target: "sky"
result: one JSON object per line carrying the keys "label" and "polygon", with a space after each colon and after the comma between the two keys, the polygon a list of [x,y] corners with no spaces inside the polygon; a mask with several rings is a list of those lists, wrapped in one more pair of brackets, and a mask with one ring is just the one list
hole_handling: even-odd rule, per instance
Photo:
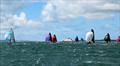
{"label": "sky", "polygon": [[95,39],[103,39],[106,33],[110,33],[112,39],[114,39],[118,36],[120,36],[120,0],[0,0],[0,40],[3,40],[5,32],[7,31],[11,28],[13,28],[15,35],[16,40],[21,40],[40,41],[44,41],[46,35],[50,32],[53,34],[56,34],[58,41],[61,41],[66,38],[70,38],[69,37],[73,39],[77,36],[80,38],[86,39],[85,38],[85,34],[92,29],[94,29],[95,33]]}

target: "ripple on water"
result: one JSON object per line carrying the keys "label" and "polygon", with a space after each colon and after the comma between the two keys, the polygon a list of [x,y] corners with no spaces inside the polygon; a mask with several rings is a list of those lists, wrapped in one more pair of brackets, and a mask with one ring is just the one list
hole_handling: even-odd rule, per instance
{"label": "ripple on water", "polygon": [[90,54],[85,54],[87,56]]}
{"label": "ripple on water", "polygon": [[104,53],[104,51],[100,50],[99,49],[98,53]]}
{"label": "ripple on water", "polygon": [[39,64],[41,58],[37,58],[39,59],[36,61],[36,64]]}
{"label": "ripple on water", "polygon": [[99,54],[100,57],[107,56],[107,54]]}
{"label": "ripple on water", "polygon": [[27,50],[23,49],[20,51],[24,53],[24,52]]}
{"label": "ripple on water", "polygon": [[87,64],[92,63],[93,63],[93,61],[84,61],[84,63],[89,63]]}
{"label": "ripple on water", "polygon": [[28,43],[23,43],[23,45],[26,45]]}
{"label": "ripple on water", "polygon": [[73,52],[76,52],[76,49],[73,49]]}

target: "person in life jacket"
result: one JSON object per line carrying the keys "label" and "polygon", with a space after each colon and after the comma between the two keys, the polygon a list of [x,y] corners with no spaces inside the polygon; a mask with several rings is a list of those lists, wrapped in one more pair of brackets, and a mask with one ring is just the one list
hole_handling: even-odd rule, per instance
{"label": "person in life jacket", "polygon": [[116,43],[120,43],[120,37],[119,35],[116,39]]}
{"label": "person in life jacket", "polygon": [[14,32],[12,28],[10,30],[6,32],[4,38],[5,36],[5,39],[10,46],[11,44],[16,42],[15,41]]}
{"label": "person in life jacket", "polygon": [[106,43],[111,42],[110,34],[108,33],[107,33],[104,38],[104,40]]}
{"label": "person in life jacket", "polygon": [[75,41],[78,42],[79,40],[78,36],[76,36]]}
{"label": "person in life jacket", "polygon": [[52,36],[52,42],[55,42],[53,43],[57,42],[57,38],[55,34]]}
{"label": "person in life jacket", "polygon": [[45,40],[47,42],[52,42],[52,37],[50,32],[46,37]]}

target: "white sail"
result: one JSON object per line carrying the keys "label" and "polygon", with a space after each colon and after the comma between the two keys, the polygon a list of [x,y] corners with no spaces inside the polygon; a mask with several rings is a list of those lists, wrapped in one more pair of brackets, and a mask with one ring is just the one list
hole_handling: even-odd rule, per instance
{"label": "white sail", "polygon": [[5,40],[13,38],[12,37],[12,33],[10,32],[6,32],[4,37],[5,39]]}
{"label": "white sail", "polygon": [[11,40],[14,41],[15,40],[14,35],[14,33],[12,29],[10,29],[10,30],[6,32],[4,37],[6,41],[7,40]]}
{"label": "white sail", "polygon": [[91,42],[93,37],[93,32],[87,32],[86,35],[86,42]]}

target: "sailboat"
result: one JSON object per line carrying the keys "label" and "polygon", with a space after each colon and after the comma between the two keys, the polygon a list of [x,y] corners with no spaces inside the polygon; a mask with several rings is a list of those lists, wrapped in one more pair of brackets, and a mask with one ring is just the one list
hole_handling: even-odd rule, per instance
{"label": "sailboat", "polygon": [[6,39],[4,40],[8,42],[6,43],[12,44],[10,43],[15,43],[15,38],[13,29],[11,28],[10,30],[6,32],[4,38]]}

